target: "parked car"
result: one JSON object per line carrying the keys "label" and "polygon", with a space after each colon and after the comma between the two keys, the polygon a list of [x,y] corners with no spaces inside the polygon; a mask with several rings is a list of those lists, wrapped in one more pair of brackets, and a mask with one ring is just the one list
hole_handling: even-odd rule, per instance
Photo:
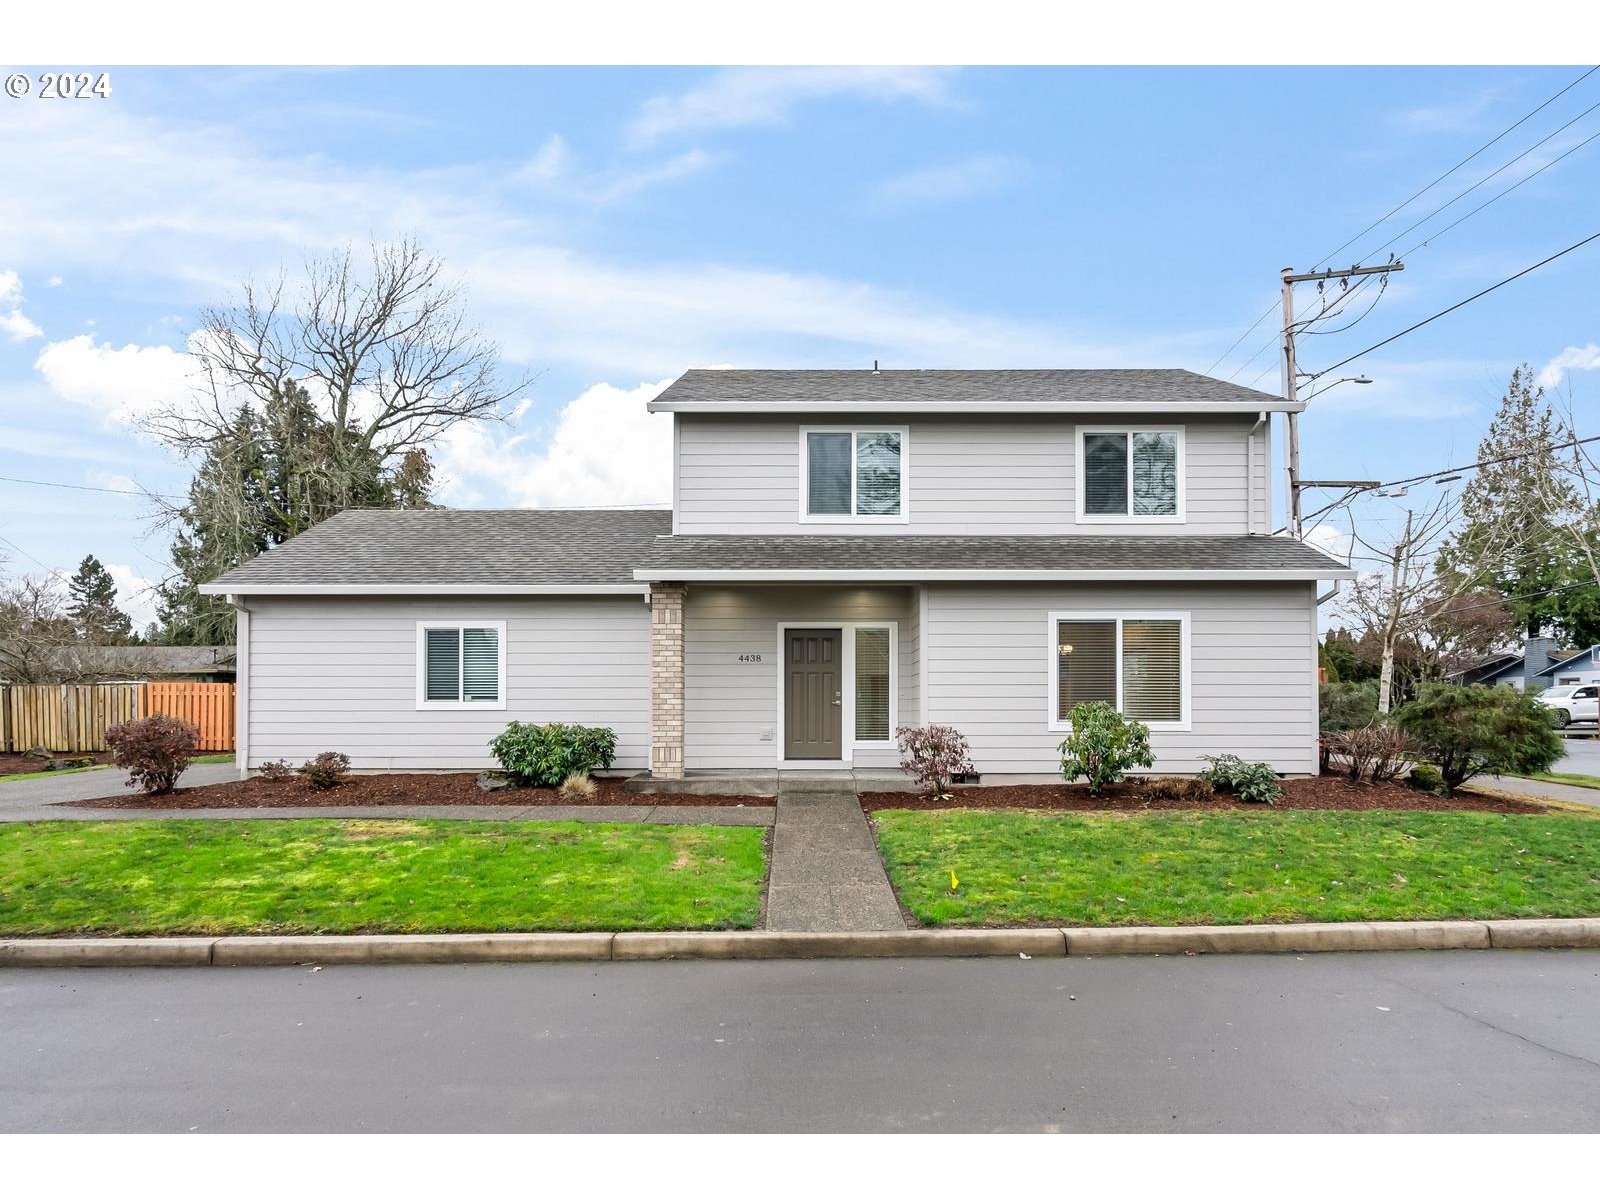
{"label": "parked car", "polygon": [[1563,728],[1575,722],[1600,722],[1600,685],[1569,686],[1550,687],[1536,697],[1537,702],[1555,710],[1553,715],[1556,726]]}

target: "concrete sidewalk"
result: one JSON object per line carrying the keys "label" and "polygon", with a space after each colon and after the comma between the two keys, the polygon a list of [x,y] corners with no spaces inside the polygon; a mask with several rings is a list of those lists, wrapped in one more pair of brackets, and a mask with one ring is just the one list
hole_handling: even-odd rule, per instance
{"label": "concrete sidewalk", "polygon": [[839,932],[904,931],[906,926],[851,781],[814,774],[779,782],[767,904],[767,929],[777,931]]}
{"label": "concrete sidewalk", "polygon": [[1486,776],[1463,785],[1464,789],[1470,791],[1474,784],[1481,782],[1484,787],[1507,793],[1523,795],[1536,799],[1555,799],[1600,808],[1600,790],[1572,785],[1527,779],[1519,777]]}

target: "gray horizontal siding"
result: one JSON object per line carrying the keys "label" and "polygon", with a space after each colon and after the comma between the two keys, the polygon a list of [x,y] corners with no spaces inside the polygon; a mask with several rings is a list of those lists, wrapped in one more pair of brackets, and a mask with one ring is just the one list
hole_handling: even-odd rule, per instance
{"label": "gray horizontal siding", "polygon": [[[1059,535],[1072,533],[1241,534],[1249,531],[1248,441],[1253,418],[1174,415],[1172,423],[1186,426],[1187,521],[1181,525],[1076,524],[1075,519],[1075,423],[1072,417],[1031,416],[854,418],[849,424],[908,427],[909,522],[888,524],[800,522],[799,418],[755,415],[725,416],[679,413],[677,420],[677,532],[753,534],[960,534]],[[1260,432],[1255,464],[1257,523],[1263,526],[1268,460],[1264,432]]]}
{"label": "gray horizontal siding", "polygon": [[[897,701],[902,722],[915,712],[916,679],[906,664],[917,657],[907,646],[910,610],[910,588],[731,588],[691,585],[685,611],[685,761],[688,768],[772,768],[781,754],[778,712],[779,676],[782,660],[778,642],[778,624],[812,623],[824,627],[834,623],[891,620],[898,622],[900,679]],[[892,766],[899,760],[895,750],[856,750],[853,761],[860,766]],[[740,663],[740,653],[761,652],[761,663]]]}
{"label": "gray horizontal siding", "polygon": [[[248,759],[251,766],[282,757],[297,763],[323,750],[342,750],[359,769],[473,769],[495,765],[486,743],[511,721],[561,721],[610,726],[618,733],[618,767],[644,768],[649,760],[649,617],[642,600],[630,597],[484,598],[469,599],[257,599],[251,603],[248,704]],[[506,621],[506,709],[416,710],[416,621],[433,619]]]}
{"label": "gray horizontal siding", "polygon": [[1202,769],[1204,754],[1234,753],[1252,761],[1265,760],[1282,773],[1314,772],[1317,697],[1314,673],[1314,619],[1312,584],[1251,585],[999,587],[929,585],[925,593],[928,633],[921,655],[928,720],[954,725],[968,738],[977,768],[990,773],[1055,773],[1059,762],[1058,745],[1064,734],[1049,727],[1049,638],[1047,614],[1053,611],[1186,611],[1190,614],[1191,730],[1151,732],[1157,772],[1186,773]]}

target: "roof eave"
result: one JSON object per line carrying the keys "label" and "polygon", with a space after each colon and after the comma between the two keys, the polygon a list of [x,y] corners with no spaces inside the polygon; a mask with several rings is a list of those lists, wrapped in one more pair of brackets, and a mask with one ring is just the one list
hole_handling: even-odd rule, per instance
{"label": "roof eave", "polygon": [[433,596],[544,595],[643,595],[646,589],[639,583],[569,583],[547,584],[471,583],[331,584],[258,584],[215,581],[198,587],[201,594],[253,597],[330,596],[400,596],[423,595]]}
{"label": "roof eave", "polygon": [[649,412],[813,414],[820,413],[914,413],[1001,414],[1075,413],[1090,414],[1129,413],[1174,415],[1197,413],[1303,412],[1306,404],[1263,395],[1260,400],[1220,401],[1112,401],[1090,402],[1050,401],[1005,401],[983,402],[951,401],[709,401],[656,399],[646,405]]}
{"label": "roof eave", "polygon": [[1242,581],[1297,582],[1356,579],[1357,573],[1347,567],[1243,570],[1205,569],[1182,570],[1162,569],[1091,570],[1071,569],[1039,570],[941,569],[683,569],[649,567],[635,570],[634,578],[643,582],[734,582],[757,583],[820,582],[890,582],[913,583],[944,582],[1155,582],[1172,581],[1217,582]]}

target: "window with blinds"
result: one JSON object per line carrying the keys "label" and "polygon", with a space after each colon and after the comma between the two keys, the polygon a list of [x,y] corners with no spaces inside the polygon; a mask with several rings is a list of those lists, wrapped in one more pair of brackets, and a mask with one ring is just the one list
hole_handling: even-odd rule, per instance
{"label": "window with blinds", "polygon": [[1167,431],[1084,431],[1081,442],[1082,514],[1088,516],[1174,517],[1179,514],[1179,432]]}
{"label": "window with blinds", "polygon": [[1062,620],[1057,622],[1057,718],[1065,721],[1071,709],[1079,704],[1095,701],[1117,704],[1117,633],[1115,620]]}
{"label": "window with blinds", "polygon": [[903,435],[896,431],[839,431],[806,431],[805,440],[806,514],[811,516],[898,517],[903,504],[903,476],[902,467]]}
{"label": "window with blinds", "polygon": [[1054,720],[1064,725],[1075,705],[1096,701],[1111,703],[1129,718],[1147,722],[1172,723],[1185,721],[1184,700],[1183,621],[1177,617],[1077,618],[1055,617]]}
{"label": "window with blinds", "polygon": [[1127,619],[1122,622],[1122,712],[1128,717],[1144,721],[1179,721],[1183,719],[1181,675],[1181,622],[1174,619]]}
{"label": "window with blinds", "polygon": [[891,734],[890,630],[886,628],[856,628],[855,633],[855,737],[857,741],[889,741]]}
{"label": "window with blinds", "polygon": [[423,629],[423,699],[429,703],[500,703],[502,690],[500,644],[501,630],[493,626],[430,627]]}

